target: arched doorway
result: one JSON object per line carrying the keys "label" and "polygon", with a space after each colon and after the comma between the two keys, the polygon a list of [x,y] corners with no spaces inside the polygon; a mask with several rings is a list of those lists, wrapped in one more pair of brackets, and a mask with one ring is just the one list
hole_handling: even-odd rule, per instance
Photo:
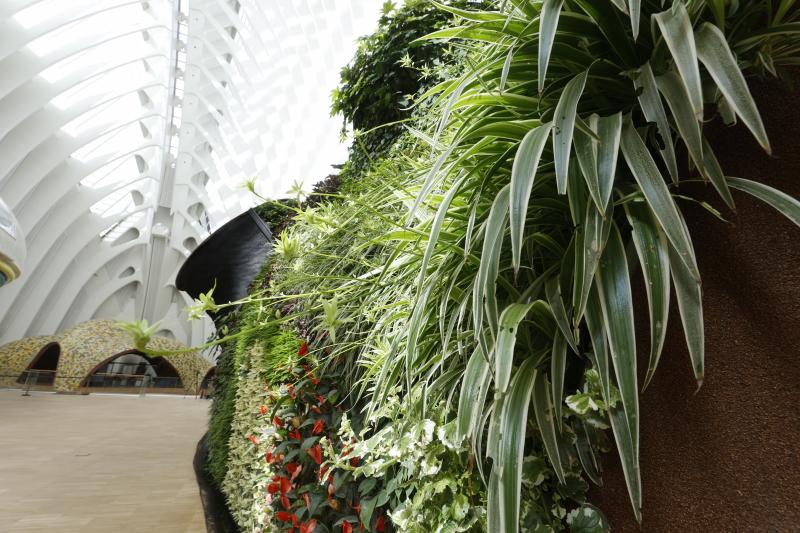
{"label": "arched doorway", "polygon": [[56,342],[51,342],[42,347],[35,357],[31,361],[27,367],[20,375],[17,382],[21,384],[29,384],[49,386],[53,386],[61,352],[60,344]]}
{"label": "arched doorway", "polygon": [[119,392],[125,392],[132,389],[139,390],[143,387],[161,389],[165,392],[169,389],[183,390],[183,384],[179,374],[173,365],[163,357],[150,358],[135,350],[130,350],[111,356],[93,368],[81,384],[81,387],[94,388],[112,388]]}

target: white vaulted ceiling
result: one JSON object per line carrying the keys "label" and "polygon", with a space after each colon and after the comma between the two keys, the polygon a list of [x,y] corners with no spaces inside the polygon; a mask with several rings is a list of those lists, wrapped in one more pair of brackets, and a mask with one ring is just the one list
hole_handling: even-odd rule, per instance
{"label": "white vaulted ceiling", "polygon": [[25,234],[28,253],[21,278],[0,290],[0,343],[32,335],[52,334],[90,318],[160,321],[159,333],[189,343],[201,343],[212,330],[209,322],[187,322],[184,308],[192,302],[173,286],[176,273],[187,255],[213,230],[254,203],[240,185],[248,178],[259,177],[258,192],[272,196],[281,195],[295,179],[311,183],[326,176],[331,164],[341,163],[346,153],[339,139],[339,121],[328,117],[329,95],[338,78],[338,71],[354,53],[356,36],[372,31],[382,2],[371,0],[0,0],[0,196],[15,213]]}

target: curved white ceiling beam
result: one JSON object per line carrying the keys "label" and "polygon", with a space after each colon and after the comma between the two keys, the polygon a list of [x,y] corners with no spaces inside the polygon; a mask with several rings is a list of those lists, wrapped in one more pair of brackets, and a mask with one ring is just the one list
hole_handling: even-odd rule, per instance
{"label": "curved white ceiling beam", "polygon": [[[297,155],[278,146],[285,136],[312,137],[317,133],[305,104],[312,88],[325,109],[319,115],[327,120],[327,102],[340,67],[353,55],[356,37],[369,31],[363,20],[376,21],[382,0],[354,0],[345,4],[323,0],[289,0],[273,3],[247,0],[115,0],[5,0],[0,5],[0,143],[0,195],[16,210],[27,239],[29,258],[21,279],[3,289],[4,308],[0,309],[0,343],[28,335],[52,333],[92,318],[164,320],[159,327],[186,343],[202,343],[211,331],[209,322],[188,322],[184,309],[192,301],[173,286],[176,274],[191,249],[213,230],[254,203],[240,186],[243,180],[257,176],[277,181],[266,186],[281,192],[288,188],[286,173],[264,172],[267,163],[285,167]],[[297,91],[303,105],[289,105]],[[324,172],[303,176],[316,181]],[[286,58],[305,57],[296,64]]]}

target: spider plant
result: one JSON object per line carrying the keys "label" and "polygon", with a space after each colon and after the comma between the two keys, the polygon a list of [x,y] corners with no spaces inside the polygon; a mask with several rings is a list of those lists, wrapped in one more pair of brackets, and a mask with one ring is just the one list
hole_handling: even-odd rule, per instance
{"label": "spider plant", "polygon": [[[695,377],[700,386],[704,376],[704,345],[701,279],[690,234],[675,197],[686,182],[707,182],[729,208],[735,209],[731,188],[752,194],[800,224],[800,202],[761,183],[725,175],[704,132],[704,123],[718,113],[728,123],[740,120],[768,153],[771,145],[744,76],[763,73],[778,74],[798,61],[800,24],[792,1],[766,2],[607,0],[508,0],[493,11],[466,11],[440,5],[462,19],[460,24],[425,37],[471,43],[467,72],[459,79],[445,81],[430,91],[440,113],[439,125],[427,140],[433,154],[419,186],[383,279],[391,279],[412,307],[374,384],[372,401],[379,404],[389,391],[423,382],[431,394],[459,390],[457,423],[462,436],[471,440],[474,454],[490,468],[488,476],[488,530],[518,531],[522,462],[526,439],[540,439],[555,473],[564,483],[563,449],[583,444],[561,424],[567,373],[592,366],[599,374],[613,432],[636,519],[640,520],[642,499],[639,460],[639,391],[630,268],[641,268],[647,289],[650,336],[646,387],[658,366],[666,333],[670,295],[674,288]],[[528,409],[532,403],[537,434],[530,435]]]}
{"label": "spider plant", "polygon": [[459,19],[459,25],[428,35],[464,48],[465,74],[431,88],[423,124],[408,129],[412,148],[392,155],[375,169],[359,193],[341,199],[324,228],[299,228],[304,245],[295,260],[302,262],[274,281],[270,300],[304,302],[291,312],[328,340],[329,361],[343,361],[347,375],[373,412],[391,395],[423,385],[425,392],[416,408],[422,417],[429,405],[445,400],[452,408],[460,437],[467,439],[488,487],[488,531],[519,530],[522,466],[527,442],[545,451],[555,476],[564,484],[571,457],[579,457],[588,478],[597,480],[599,470],[588,428],[564,423],[563,405],[573,376],[597,375],[636,518],[641,519],[638,379],[630,269],[639,267],[646,283],[650,346],[644,387],[651,381],[661,358],[673,286],[695,376],[700,386],[704,376],[704,343],[701,280],[690,235],[677,200],[688,182],[702,182],[716,190],[725,206],[736,209],[731,188],[752,194],[800,224],[800,202],[764,184],[724,174],[703,125],[718,114],[728,124],[740,121],[768,153],[771,145],[745,78],[752,75],[780,75],[800,59],[800,23],[792,1],[506,0],[494,10],[463,10],[440,5]]}

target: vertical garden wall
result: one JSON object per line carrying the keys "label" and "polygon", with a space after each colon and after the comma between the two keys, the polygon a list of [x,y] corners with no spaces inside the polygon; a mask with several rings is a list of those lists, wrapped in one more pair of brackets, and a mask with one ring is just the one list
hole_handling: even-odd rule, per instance
{"label": "vertical garden wall", "polygon": [[[797,185],[785,179],[793,165],[793,124],[775,102],[792,101],[783,83],[800,57],[800,28],[792,2],[515,0],[504,2],[437,4],[418,2],[387,12],[376,38],[365,41],[333,101],[353,124],[372,109],[366,93],[381,94],[402,112],[386,114],[392,139],[368,146],[357,132],[344,189],[271,206],[293,214],[234,324],[223,332],[224,353],[212,423],[210,469],[227,496],[233,514],[243,531],[603,531],[611,527],[698,531],[737,528],[736,513],[752,497],[753,519],[783,530],[800,518],[786,493],[797,478],[786,458],[786,434],[778,435],[781,406],[791,405],[792,391],[768,392],[788,346],[776,339],[798,301],[792,269],[800,216]],[[412,68],[426,81],[411,98],[385,81]],[[399,61],[386,61],[382,43],[409,47]],[[436,56],[415,59],[414,47],[436,43]],[[408,33],[407,21],[432,21],[428,31]],[[353,83],[363,72],[389,72],[375,82]],[[343,104],[346,91],[363,92],[353,108]],[[730,453],[742,459],[742,473],[731,473]],[[437,17],[414,19],[414,11],[436,8]],[[220,308],[205,294],[197,310]],[[772,471],[778,478],[770,488],[757,482]]]}

